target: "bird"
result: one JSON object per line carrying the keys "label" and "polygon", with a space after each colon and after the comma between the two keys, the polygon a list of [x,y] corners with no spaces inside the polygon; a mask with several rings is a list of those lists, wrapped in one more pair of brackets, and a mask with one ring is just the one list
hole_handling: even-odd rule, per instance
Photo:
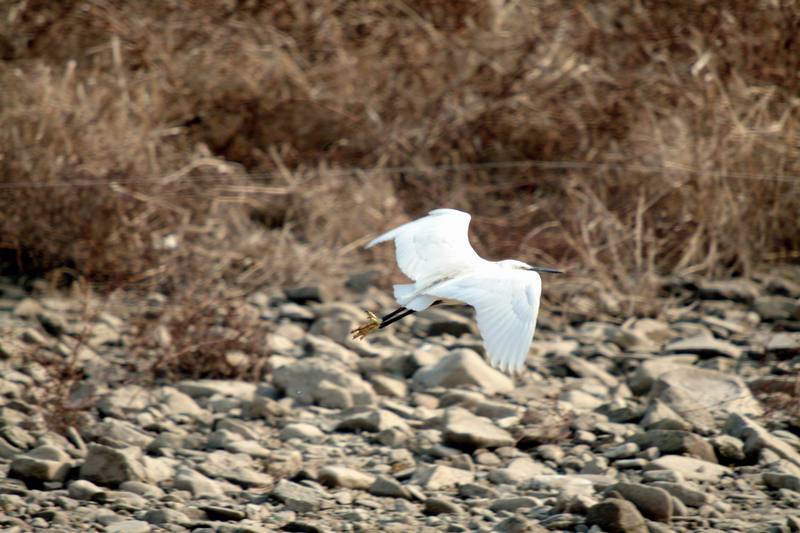
{"label": "bird", "polygon": [[470,244],[468,234],[471,215],[457,209],[441,208],[430,211],[426,216],[402,225],[375,238],[366,245],[367,249],[384,242],[394,241],[398,268],[414,283],[394,284],[394,296],[400,307],[381,318],[367,310],[368,321],[350,332],[354,339],[362,339],[375,330],[384,328],[408,316],[451,299],[471,306],[475,309],[477,324],[491,365],[504,372],[517,373],[524,367],[535,330],[541,295],[541,273],[564,273],[558,269],[533,266],[518,260],[489,261],[479,256]]}

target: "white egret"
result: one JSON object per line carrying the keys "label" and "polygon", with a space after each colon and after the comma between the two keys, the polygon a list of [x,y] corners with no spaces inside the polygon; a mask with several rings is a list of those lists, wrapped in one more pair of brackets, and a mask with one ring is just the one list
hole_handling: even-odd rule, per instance
{"label": "white egret", "polygon": [[444,299],[456,300],[475,307],[478,326],[491,364],[504,371],[516,372],[523,367],[534,333],[540,301],[541,283],[539,272],[561,273],[560,270],[532,266],[517,260],[489,261],[481,258],[469,244],[468,228],[471,217],[468,213],[452,209],[435,209],[426,216],[398,227],[372,240],[365,248],[390,240],[395,240],[397,263],[401,271],[415,283],[394,285],[394,296],[401,307],[381,318],[368,311],[369,322],[352,331],[354,338],[363,338],[374,330],[385,327],[409,315],[439,303]]}

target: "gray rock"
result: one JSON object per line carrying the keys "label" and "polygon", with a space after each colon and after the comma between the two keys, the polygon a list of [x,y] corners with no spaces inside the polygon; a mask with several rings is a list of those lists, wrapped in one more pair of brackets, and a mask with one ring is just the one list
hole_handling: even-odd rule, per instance
{"label": "gray rock", "polygon": [[173,486],[177,489],[188,490],[194,497],[201,498],[199,497],[218,498],[225,494],[219,482],[215,481],[192,469],[183,466],[178,468],[176,475],[173,481]]}
{"label": "gray rock", "polygon": [[675,455],[665,455],[650,462],[645,468],[648,470],[671,470],[680,474],[686,479],[715,482],[725,475],[731,475],[732,471],[728,468],[724,466],[694,458]]}
{"label": "gray rock", "polygon": [[290,302],[280,305],[278,312],[279,317],[288,319],[294,322],[312,322],[316,316],[313,311],[296,303]]}
{"label": "gray rock", "polygon": [[163,490],[156,485],[138,481],[127,481],[119,485],[120,490],[121,490],[136,494],[149,499],[159,499],[163,498],[165,494]]}
{"label": "gray rock", "polygon": [[604,401],[591,393],[578,389],[569,389],[564,391],[559,395],[558,399],[563,402],[569,403],[573,409],[580,411],[592,411],[602,405]]}
{"label": "gray rock", "polygon": [[566,355],[563,359],[565,365],[575,374],[580,377],[587,378],[591,378],[595,379],[607,387],[612,388],[616,387],[619,383],[617,378],[609,373],[598,365],[589,361],[584,358],[571,355]]}
{"label": "gray rock", "polygon": [[285,288],[283,292],[287,299],[292,302],[303,305],[313,302],[319,303],[323,302],[323,298],[322,289],[318,286],[301,286],[299,287],[293,287]]}
{"label": "gray rock", "polygon": [[609,459],[620,459],[633,457],[640,452],[640,447],[636,441],[618,445],[605,450],[602,452],[603,456]]}
{"label": "gray rock", "polygon": [[[306,353],[311,356],[341,362],[349,368],[356,368],[359,361],[359,353],[342,345],[357,341],[351,341],[349,332],[354,324],[349,320],[337,318],[324,318],[316,321],[310,332],[304,337]],[[327,332],[319,325],[326,325],[326,329],[335,329],[336,331]]]}
{"label": "gray rock", "polygon": [[752,303],[760,294],[758,286],[750,280],[741,278],[726,280],[704,280],[699,283],[699,294],[701,298],[716,300],[730,300],[745,303]]}
{"label": "gray rock", "polygon": [[325,435],[318,427],[308,423],[295,423],[284,426],[280,433],[280,439],[287,440],[293,438],[297,438],[309,442],[318,442],[324,439]]}
{"label": "gray rock", "polygon": [[784,296],[763,296],[756,299],[754,303],[754,309],[764,321],[793,320],[800,319],[800,302],[796,299]]}
{"label": "gray rock", "polygon": [[549,531],[547,528],[534,523],[522,516],[514,515],[506,518],[497,524],[492,531],[496,533],[545,533]]}
{"label": "gray rock", "polygon": [[647,318],[631,318],[622,325],[622,330],[634,335],[639,341],[628,349],[642,350],[644,348],[660,346],[672,338],[674,334],[666,322],[659,320]]}
{"label": "gray rock", "polygon": [[541,444],[536,449],[537,454],[543,459],[552,461],[557,464],[561,462],[565,455],[564,450],[559,446],[555,444]]}
{"label": "gray rock", "polygon": [[522,509],[528,509],[540,506],[541,502],[535,498],[524,496],[518,497],[508,497],[495,499],[491,504],[489,508],[493,511],[509,511],[513,512]]}
{"label": "gray rock", "polygon": [[370,493],[376,496],[408,499],[412,498],[411,494],[408,489],[395,479],[384,475],[378,475],[368,490]]}
{"label": "gray rock", "polygon": [[374,269],[353,274],[349,276],[345,284],[348,288],[358,293],[364,293],[371,287],[375,285],[375,283],[380,276],[380,272]]}
{"label": "gray rock", "polygon": [[800,468],[800,453],[784,440],[769,433],[765,428],[755,421],[741,414],[731,413],[725,425],[724,432],[744,441],[744,452],[749,457],[754,457],[763,449],[768,449],[781,458]]}
{"label": "gray rock", "polygon": [[80,477],[98,484],[113,487],[130,480],[141,481],[146,479],[146,473],[141,461],[142,454],[140,449],[134,447],[119,449],[97,444],[89,444],[88,452],[84,462],[80,468]]}
{"label": "gray rock", "polygon": [[319,493],[313,489],[284,479],[282,479],[271,492],[272,497],[286,505],[287,509],[297,512],[312,512],[320,509],[322,501]]}
{"label": "gray rock", "polygon": [[190,518],[186,514],[173,509],[164,508],[160,509],[154,509],[147,511],[143,519],[150,524],[161,525],[172,524],[185,525],[191,522]]}
{"label": "gray rock", "polygon": [[377,374],[369,377],[374,389],[379,395],[397,398],[406,398],[408,394],[408,387],[405,381],[381,374]]}
{"label": "gray rock", "polygon": [[661,522],[669,523],[672,517],[673,510],[672,505],[672,497],[666,490],[637,483],[618,483],[607,490],[618,492],[624,498],[634,504],[644,517]]}
{"label": "gray rock", "polygon": [[13,425],[7,425],[9,426],[0,427],[0,436],[4,438],[9,444],[17,448],[25,450],[34,446],[36,439],[29,433],[19,426]]}
{"label": "gray rock", "polygon": [[628,384],[632,392],[638,395],[646,394],[651,388],[654,382],[662,375],[685,366],[691,366],[697,359],[696,355],[687,354],[681,355],[664,356],[657,358],[645,360],[640,363],[636,370],[628,379]]}
{"label": "gray rock", "polygon": [[469,349],[464,348],[453,351],[434,364],[420,368],[413,376],[414,387],[418,389],[427,389],[435,387],[454,387],[468,385],[473,385],[479,387],[488,394],[511,392],[514,388],[512,380],[507,376],[489,366],[477,353]]}
{"label": "gray rock", "polygon": [[396,428],[404,432],[410,432],[411,430],[407,422],[397,415],[390,411],[382,409],[380,410],[368,411],[352,414],[340,422],[336,427],[336,431],[355,431],[380,432],[394,428]]}
{"label": "gray rock", "polygon": [[[591,479],[593,476],[552,474],[553,475],[539,475],[534,477],[527,483],[523,486],[527,488],[554,490],[567,498],[575,496],[592,496],[595,491],[594,485]],[[606,487],[614,482],[609,479],[603,483]],[[594,476],[595,477],[604,477],[602,476]]]}
{"label": "gray rock", "polygon": [[266,466],[268,474],[277,478],[291,478],[297,475],[303,467],[303,458],[300,452],[292,449],[288,450],[279,450],[274,451],[269,461]]}
{"label": "gray rock", "polygon": [[433,497],[425,500],[424,505],[424,512],[427,514],[437,515],[438,514],[460,514],[462,511],[460,507],[449,498],[443,497]]}
{"label": "gray rock", "polygon": [[204,505],[199,508],[205,512],[210,520],[233,521],[240,521],[247,517],[247,515],[244,511],[216,505]]}
{"label": "gray rock", "polygon": [[744,443],[739,439],[730,435],[717,435],[710,440],[720,460],[724,462],[741,462],[745,460],[746,456],[744,449]]}
{"label": "gray rock", "polygon": [[684,353],[696,354],[702,357],[714,357],[721,356],[736,359],[740,358],[743,353],[743,349],[729,342],[703,335],[699,335],[689,338],[683,339],[670,343],[664,349],[668,353],[686,354]]}
{"label": "gray rock", "polygon": [[153,441],[154,437],[141,430],[136,426],[129,422],[110,417],[107,417],[99,424],[93,428],[95,438],[106,437],[104,438],[135,447],[145,448]]}
{"label": "gray rock", "polygon": [[251,382],[234,380],[208,379],[199,379],[197,380],[185,380],[178,383],[177,387],[179,391],[188,395],[193,399],[200,398],[207,398],[218,394],[223,396],[227,396],[244,400],[252,400],[257,389],[257,385]]}
{"label": "gray rock", "polygon": [[649,533],[644,519],[635,506],[630,501],[614,498],[610,498],[593,506],[588,511],[586,517],[586,524],[590,526],[596,526],[609,533]]}
{"label": "gray rock", "polygon": [[766,348],[767,353],[781,358],[786,357],[791,357],[800,353],[800,333],[795,333],[781,332],[775,334],[770,337],[767,343]]}
{"label": "gray rock", "polygon": [[205,416],[207,412],[197,404],[191,396],[171,387],[163,387],[158,402],[159,406],[167,413],[171,415]]}
{"label": "gray rock", "polygon": [[351,371],[340,362],[316,357],[311,357],[296,363],[282,366],[273,371],[273,384],[287,395],[302,404],[312,404],[320,400],[319,384],[324,381],[340,386],[351,394],[354,405],[359,406],[373,405],[376,400],[376,395],[370,384]]}
{"label": "gray rock", "polygon": [[454,486],[464,483],[471,483],[474,479],[474,473],[470,471],[450,467],[442,465],[434,466],[421,466],[416,469],[411,479],[411,483],[417,484],[428,490],[437,490]]}
{"label": "gray rock", "polygon": [[498,497],[498,491],[495,489],[486,485],[477,483],[465,483],[458,485],[458,496],[465,499],[474,498],[481,498],[490,499]]}
{"label": "gray rock", "polygon": [[701,490],[694,485],[688,482],[657,481],[652,483],[652,486],[665,490],[684,504],[690,507],[700,507],[711,502],[711,496],[706,492]]}
{"label": "gray rock", "polygon": [[796,492],[800,492],[800,476],[769,471],[762,474],[762,478],[765,484],[769,487],[777,490],[782,489],[788,489]]}
{"label": "gray rock", "polygon": [[42,445],[24,454],[15,457],[10,466],[9,475],[23,480],[36,482],[57,481],[63,481],[68,474],[71,464],[71,458],[66,452],[54,446]]}
{"label": "gray rock", "polygon": [[496,484],[516,485],[528,482],[536,478],[555,473],[552,469],[542,463],[535,462],[530,457],[524,456],[512,460],[507,467],[489,471],[488,479]]}
{"label": "gray rock", "polygon": [[461,448],[493,448],[513,445],[514,440],[509,432],[494,425],[489,419],[477,416],[460,407],[451,407],[446,410],[444,419],[443,436],[445,444]]}
{"label": "gray rock", "polygon": [[693,368],[676,369],[660,376],[651,389],[650,396],[651,400],[658,399],[696,427],[706,430],[714,428],[716,424],[716,417],[730,413],[759,414],[763,411],[749,390],[740,377],[712,370]]}
{"label": "gray rock", "polygon": [[373,484],[375,480],[375,476],[358,470],[342,466],[325,466],[319,470],[319,481],[330,486],[365,490],[370,488]]}
{"label": "gray rock", "polygon": [[627,349],[635,344],[638,339],[634,336],[615,325],[604,322],[586,321],[581,324],[577,329],[576,334],[580,343],[586,345],[597,345],[603,343],[614,343],[625,349]]}
{"label": "gray rock", "polygon": [[323,407],[342,410],[351,408],[354,404],[353,397],[349,389],[323,379],[318,385],[314,393],[314,399],[315,403]]}
{"label": "gray rock", "polygon": [[697,435],[686,431],[666,430],[650,430],[644,433],[632,436],[631,440],[637,444],[643,449],[652,447],[656,447],[662,454],[672,454],[687,455],[710,462],[716,463],[717,459],[712,446],[708,441]]}
{"label": "gray rock", "polygon": [[650,402],[640,423],[641,426],[649,430],[655,429],[688,431],[692,429],[692,425],[679,415],[667,405],[659,400],[655,399]]}
{"label": "gray rock", "polygon": [[152,393],[143,387],[136,385],[125,385],[113,390],[108,394],[103,395],[97,402],[97,407],[103,414],[113,416],[122,417],[126,414],[139,412],[145,409],[150,405],[152,397]]}
{"label": "gray rock", "polygon": [[105,492],[102,488],[87,480],[75,480],[69,484],[68,493],[71,498],[78,500],[92,500],[97,498]]}
{"label": "gray rock", "polygon": [[151,527],[149,523],[141,520],[123,520],[121,521],[114,522],[105,527],[105,533],[151,533]]}

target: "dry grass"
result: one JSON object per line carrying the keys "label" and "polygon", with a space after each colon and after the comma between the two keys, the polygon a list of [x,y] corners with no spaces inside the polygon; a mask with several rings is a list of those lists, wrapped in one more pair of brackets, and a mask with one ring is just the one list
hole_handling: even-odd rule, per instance
{"label": "dry grass", "polygon": [[201,378],[214,377],[259,381],[268,367],[268,355],[265,350],[267,327],[252,307],[243,305],[240,298],[222,294],[208,294],[208,287],[193,283],[168,296],[165,301],[154,309],[141,314],[136,321],[131,350],[139,367],[145,371],[143,375],[158,378],[179,379],[183,377]]}
{"label": "dry grass", "polygon": [[[209,278],[253,287],[340,278],[347,269],[365,260],[355,252],[365,235],[442,204],[474,212],[475,246],[492,258],[507,256],[570,267],[636,301],[646,302],[655,277],[665,273],[747,274],[769,261],[798,260],[800,188],[796,180],[750,179],[754,176],[800,176],[800,13],[791,2],[688,3],[448,2],[438,0],[395,2],[196,2],[193,9],[162,2],[146,4],[105,0],[55,3],[19,0],[6,3],[0,15],[0,124],[0,185],[25,184],[0,190],[0,245],[8,265],[28,273],[67,268],[96,281],[177,285],[185,281],[186,264],[213,263],[202,270]],[[480,166],[486,163],[523,160],[568,161],[579,165]]]}

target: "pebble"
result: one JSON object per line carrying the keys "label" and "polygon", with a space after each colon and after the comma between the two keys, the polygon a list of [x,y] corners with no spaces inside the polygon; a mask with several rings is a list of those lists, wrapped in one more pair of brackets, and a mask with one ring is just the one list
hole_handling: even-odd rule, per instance
{"label": "pebble", "polygon": [[297,512],[308,512],[317,511],[321,507],[322,501],[318,492],[308,487],[283,479],[275,487],[270,494],[272,497],[281,502],[290,510]]}
{"label": "pebble", "polygon": [[365,490],[370,488],[375,481],[375,476],[362,472],[358,470],[342,466],[325,466],[319,470],[318,478],[321,482],[333,487],[339,487]]}
{"label": "pebble", "polygon": [[771,434],[759,423],[744,415],[737,413],[731,413],[726,422],[723,432],[741,439],[744,443],[744,454],[750,458],[766,448],[781,458],[800,468],[800,452],[784,440]]}
{"label": "pebble", "polygon": [[13,477],[35,482],[62,481],[66,478],[70,468],[71,458],[66,452],[54,446],[42,445],[24,454],[17,455],[11,463],[9,473]]}
{"label": "pebble", "polygon": [[104,489],[87,480],[79,479],[71,482],[68,487],[68,493],[70,497],[79,500],[92,500],[104,493]]}
{"label": "pebble", "polygon": [[673,513],[671,494],[662,488],[636,483],[618,483],[608,488],[609,491],[613,491],[618,493],[627,500],[633,503],[643,516],[649,519],[665,523],[669,523]]}
{"label": "pebble", "polygon": [[151,531],[151,527],[148,522],[139,520],[124,520],[112,523],[106,526],[105,531],[107,533],[148,533]]}
{"label": "pebble", "polygon": [[671,470],[682,475],[686,479],[705,481],[718,481],[723,475],[729,475],[733,472],[727,467],[717,464],[690,457],[677,455],[665,455],[648,463],[646,469],[658,470],[662,469]]}
{"label": "pebble", "polygon": [[193,496],[199,498],[203,497],[216,498],[223,496],[224,493],[220,484],[216,481],[211,479],[196,471],[186,467],[180,467],[177,471],[172,484],[175,488],[189,491]]}
{"label": "pebble", "polygon": [[444,497],[433,497],[425,500],[424,505],[424,512],[428,514],[438,515],[439,514],[460,514],[462,510],[452,499]]}
{"label": "pebble", "polygon": [[514,440],[509,432],[494,425],[489,419],[477,416],[460,407],[451,407],[446,410],[443,427],[443,437],[446,444],[456,447],[473,449],[478,448],[494,448],[513,445]]}
{"label": "pebble", "polygon": [[470,471],[450,467],[441,465],[435,466],[424,466],[416,469],[411,479],[411,483],[417,484],[428,490],[437,490],[455,486],[459,484],[472,482],[474,479],[474,473]]}
{"label": "pebble", "polygon": [[706,492],[701,490],[697,487],[687,482],[678,481],[674,482],[666,481],[654,481],[651,486],[665,490],[686,505],[690,507],[699,507],[711,502],[711,496]]}
{"label": "pebble", "polygon": [[489,394],[504,393],[510,393],[514,388],[512,380],[506,375],[488,365],[482,357],[472,350],[464,348],[456,350],[434,363],[417,370],[413,376],[413,385],[415,389],[423,390],[435,387],[452,387],[472,385],[477,387]]}
{"label": "pebble", "polygon": [[136,447],[120,448],[120,449],[93,443],[88,446],[88,453],[80,469],[80,477],[98,484],[108,486],[116,486],[126,481],[140,481],[146,478],[144,467],[141,462],[142,451]]}
{"label": "pebble", "polygon": [[615,498],[609,498],[602,502],[595,505],[588,509],[586,516],[586,524],[590,526],[596,526],[607,532],[616,533],[649,533],[644,519],[632,502]]}
{"label": "pebble", "polygon": [[[800,441],[793,432],[788,409],[774,409],[769,395],[792,395],[793,359],[800,344],[787,313],[789,296],[760,284],[751,304],[702,299],[662,308],[656,318],[598,316],[591,322],[560,322],[543,316],[525,373],[511,378],[487,365],[473,319],[449,310],[441,314],[414,317],[397,328],[356,343],[348,332],[362,317],[362,308],[387,308],[391,301],[374,288],[362,294],[363,303],[290,301],[279,291],[261,291],[242,305],[271,327],[263,344],[272,355],[260,380],[188,379],[143,385],[122,383],[133,336],[129,314],[116,309],[110,319],[80,314],[81,305],[41,305],[36,295],[29,314],[12,316],[20,298],[5,306],[0,277],[0,329],[14,328],[1,347],[0,455],[6,464],[0,487],[0,529],[176,531],[398,531],[634,531],[756,530],[800,531],[792,513],[800,503]],[[75,349],[75,333],[97,322],[98,326],[79,355],[87,373],[74,398],[96,398],[95,408],[80,411],[64,437],[46,429],[40,404],[30,394],[51,378],[42,364],[22,366],[20,333],[61,355]],[[40,479],[17,475],[24,458],[65,464],[65,475],[48,473]],[[159,349],[175,348],[172,334],[153,338]],[[730,402],[731,390],[743,393]]]}
{"label": "pebble", "polygon": [[[740,377],[713,370],[690,367],[685,367],[668,372],[660,376],[654,384],[650,393],[651,399],[658,399],[694,426],[710,432],[716,427],[717,415],[729,413],[760,414],[763,410],[746,385]],[[702,395],[698,395],[697,391],[702,391]]]}
{"label": "pebble", "polygon": [[630,439],[642,448],[656,447],[663,454],[675,454],[686,455],[710,462],[716,463],[717,459],[713,447],[708,441],[697,435],[688,431],[651,429],[644,433],[635,435]]}

